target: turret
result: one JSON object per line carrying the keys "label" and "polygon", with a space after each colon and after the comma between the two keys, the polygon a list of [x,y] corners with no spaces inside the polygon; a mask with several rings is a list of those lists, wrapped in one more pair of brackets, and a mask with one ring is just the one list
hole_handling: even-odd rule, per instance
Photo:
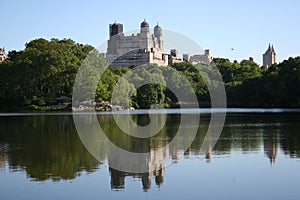
{"label": "turret", "polygon": [[158,38],[162,37],[162,28],[157,24],[154,28],[154,35],[157,39]]}
{"label": "turret", "polygon": [[161,49],[163,51],[164,48],[162,34],[162,28],[157,24],[154,28],[154,36],[156,39],[158,45],[157,48]]}
{"label": "turret", "polygon": [[140,32],[142,36],[149,37],[150,33],[149,28],[149,23],[144,20],[141,24],[141,28]]}

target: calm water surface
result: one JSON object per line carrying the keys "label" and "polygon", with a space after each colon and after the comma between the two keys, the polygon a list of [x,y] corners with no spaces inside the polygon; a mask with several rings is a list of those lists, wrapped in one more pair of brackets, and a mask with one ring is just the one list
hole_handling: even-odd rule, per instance
{"label": "calm water surface", "polygon": [[[209,114],[202,115],[197,136],[189,149],[185,151],[180,147],[155,155],[147,173],[129,173],[116,170],[109,167],[110,162],[113,158],[117,162],[116,156],[111,153],[104,143],[101,152],[101,159],[97,160],[87,151],[80,140],[75,128],[72,115],[61,114],[47,115],[0,115],[0,200],[17,199],[122,199],[250,199],[281,199],[300,199],[300,113],[287,113],[278,111],[270,113],[260,111],[243,113],[243,110],[227,114],[226,122],[220,138],[210,154],[204,156],[198,155],[210,120]],[[180,121],[180,115],[174,112],[167,116],[166,124],[161,132],[155,138],[141,141],[120,132],[113,120],[112,114],[98,115],[98,119],[106,134],[110,140],[128,150],[138,152],[150,151],[171,141],[177,131]],[[146,125],[150,122],[148,115],[141,113],[132,114],[132,119],[141,125]],[[152,166],[162,166],[162,168],[156,168]],[[186,126],[186,133],[190,128]]]}

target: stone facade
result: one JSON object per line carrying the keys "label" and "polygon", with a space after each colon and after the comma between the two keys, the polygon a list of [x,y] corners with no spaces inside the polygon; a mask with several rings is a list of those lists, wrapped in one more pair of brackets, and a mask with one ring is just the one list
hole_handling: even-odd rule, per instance
{"label": "stone facade", "polygon": [[198,63],[209,65],[212,61],[212,57],[210,54],[210,50],[208,49],[206,49],[204,54],[199,54],[193,55],[187,54],[183,54],[182,58],[180,57],[179,56],[178,52],[176,49],[172,49],[170,52],[169,59],[169,65],[171,65],[175,63],[185,62],[189,62],[193,64],[200,64]]}
{"label": "stone facade", "polygon": [[4,48],[0,48],[0,63],[6,60],[7,59],[7,55]]}
{"label": "stone facade", "polygon": [[206,49],[204,53],[204,54],[195,55],[189,56],[188,54],[184,54],[184,60],[187,60],[185,61],[190,62],[194,64],[198,64],[199,63],[208,65],[212,62],[212,58],[210,54],[210,50],[208,49]]}
{"label": "stone facade", "polygon": [[209,65],[212,60],[209,49],[206,49],[204,54],[195,55],[183,54],[183,58],[179,57],[178,49],[171,49],[170,54],[164,53],[164,43],[162,33],[162,29],[158,24],[154,28],[154,33],[150,35],[149,24],[144,20],[141,24],[139,33],[125,36],[123,32],[123,24],[118,23],[110,24],[109,27],[109,39],[107,43],[106,62],[112,67],[130,67],[145,64],[151,63],[156,64],[160,66],[164,66],[171,65],[175,63],[186,62],[190,62],[194,64],[200,63]]}
{"label": "stone facade", "polygon": [[123,32],[123,25],[118,23],[110,24],[109,27],[109,36],[106,58],[108,64],[113,67],[127,67],[149,63],[153,63],[157,64],[161,66],[168,66],[168,56],[164,52],[164,46],[162,36],[162,29],[158,24],[154,28],[154,34],[150,34],[149,25],[145,20],[141,24],[140,31],[141,32],[135,35],[125,36]]}
{"label": "stone facade", "polygon": [[269,46],[266,52],[265,53],[264,55],[263,53],[263,66],[267,67],[268,68],[272,66],[272,65],[276,63],[276,55],[275,50],[273,46],[274,45],[269,44]]}

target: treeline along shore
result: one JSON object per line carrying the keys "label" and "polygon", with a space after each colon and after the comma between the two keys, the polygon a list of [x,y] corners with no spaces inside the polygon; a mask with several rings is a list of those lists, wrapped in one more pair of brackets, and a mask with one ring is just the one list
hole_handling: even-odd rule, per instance
{"label": "treeline along shore", "polygon": [[[18,51],[9,51],[7,60],[0,63],[0,111],[4,112],[37,110],[41,111],[60,110],[66,110],[70,107],[68,98],[72,98],[72,91],[76,75],[83,61],[94,48],[90,45],[82,45],[70,39],[54,39],[48,40],[40,38],[31,41],[25,44],[25,49]],[[214,58],[213,61],[219,70],[225,87],[228,107],[255,108],[300,108],[300,57],[289,58],[268,68],[259,66],[257,63],[247,60],[232,63],[229,59],[223,58]],[[139,109],[149,108],[151,104],[166,107],[174,107],[178,106],[178,100],[174,93],[164,86],[165,80],[166,67],[161,67],[154,70],[145,70],[138,74],[128,74],[133,79],[143,79],[147,74],[157,80],[154,81],[163,84],[148,84],[138,88],[127,82],[128,85],[123,89],[132,94],[128,105],[122,105],[122,99],[120,99],[120,106],[127,108],[131,107]],[[198,64],[197,67],[190,63],[184,62],[174,64],[170,67],[180,72],[193,88],[192,92],[196,94],[200,107],[210,107],[210,98],[205,79],[208,77],[211,72],[210,66]],[[129,73],[134,66],[127,68],[107,68],[99,80],[97,88],[95,91],[95,99],[96,103],[107,102],[111,101],[112,92],[116,84],[125,73]],[[183,83],[175,73],[172,79],[177,80],[179,89]],[[212,81],[211,86],[213,87],[219,84]],[[87,101],[90,99],[82,99]]]}

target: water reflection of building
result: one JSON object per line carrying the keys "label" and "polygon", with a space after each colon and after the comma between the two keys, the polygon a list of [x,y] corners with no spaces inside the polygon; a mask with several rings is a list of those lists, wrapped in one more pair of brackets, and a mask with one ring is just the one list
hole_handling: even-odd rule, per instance
{"label": "water reflection of building", "polygon": [[165,160],[169,155],[169,151],[159,150],[151,150],[147,155],[140,157],[131,157],[124,159],[124,155],[122,155],[122,152],[116,151],[111,151],[108,156],[108,160],[109,166],[119,166],[120,168],[133,169],[129,171],[134,171],[136,168],[139,172],[142,168],[145,171],[141,173],[127,172],[121,171],[117,169],[109,168],[111,177],[111,188],[116,190],[125,188],[125,176],[131,176],[135,178],[140,178],[142,182],[143,189],[146,193],[151,187],[151,181],[152,177],[155,177],[155,181],[156,185],[160,186],[164,181]]}
{"label": "water reflection of building", "polygon": [[109,168],[111,177],[111,188],[115,190],[125,189],[125,177],[127,176],[131,176],[134,178],[140,178],[142,182],[143,189],[146,193],[151,187],[151,181],[152,177],[155,177],[155,182],[157,186],[160,186],[164,181],[164,168],[150,172],[140,173],[129,173],[121,171],[111,168]]}
{"label": "water reflection of building", "polygon": [[0,170],[4,168],[5,168],[6,164],[5,147],[1,145],[0,146]]}
{"label": "water reflection of building", "polygon": [[263,144],[264,142],[264,151],[266,155],[269,159],[271,164],[275,163],[276,155],[277,157],[278,147],[278,140],[277,133],[270,133],[272,134],[268,134],[264,135]]}
{"label": "water reflection of building", "polygon": [[205,156],[207,164],[208,163],[210,163],[212,158],[212,151],[209,151]]}

